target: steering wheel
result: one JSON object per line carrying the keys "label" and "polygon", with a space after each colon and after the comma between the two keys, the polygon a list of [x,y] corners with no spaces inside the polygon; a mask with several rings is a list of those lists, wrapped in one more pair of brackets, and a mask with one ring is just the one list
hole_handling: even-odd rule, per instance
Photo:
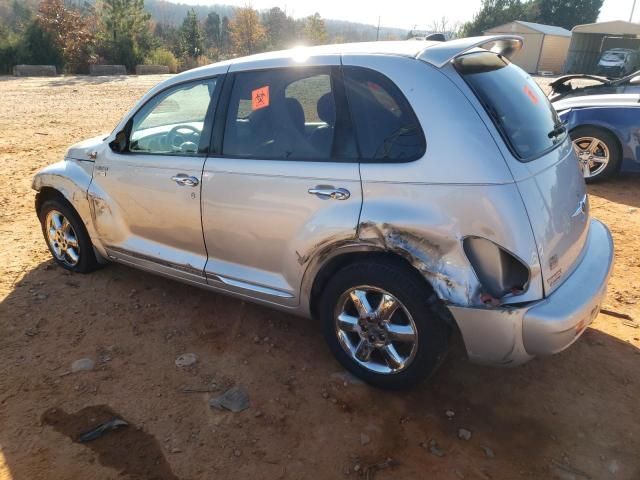
{"label": "steering wheel", "polygon": [[[185,130],[190,130],[195,137],[199,138],[201,134],[200,130],[190,125],[179,125],[172,128],[167,135],[167,141],[169,145],[179,151],[183,151],[184,146],[188,144],[196,145],[195,146],[196,151],[198,146],[196,142],[190,140],[186,142],[179,132]],[[178,139],[182,140],[179,145],[175,143]]]}

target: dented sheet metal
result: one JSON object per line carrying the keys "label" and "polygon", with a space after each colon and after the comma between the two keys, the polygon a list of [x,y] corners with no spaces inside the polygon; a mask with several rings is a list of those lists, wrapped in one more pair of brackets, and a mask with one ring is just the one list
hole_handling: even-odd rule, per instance
{"label": "dented sheet metal", "polygon": [[364,241],[376,243],[386,251],[395,253],[403,257],[425,276],[440,298],[450,303],[461,305],[467,305],[480,302],[480,295],[481,287],[465,259],[461,257],[460,242],[456,237],[429,236],[422,232],[418,233],[409,228],[404,228],[387,223],[377,224],[370,222],[360,223],[359,230],[359,238]]}

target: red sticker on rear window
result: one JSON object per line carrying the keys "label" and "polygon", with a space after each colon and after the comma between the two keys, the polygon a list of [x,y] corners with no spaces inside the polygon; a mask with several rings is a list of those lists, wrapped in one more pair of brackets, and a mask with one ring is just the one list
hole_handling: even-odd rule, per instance
{"label": "red sticker on rear window", "polygon": [[527,85],[524,86],[524,91],[529,98],[533,104],[538,104],[539,100],[537,96],[533,90]]}
{"label": "red sticker on rear window", "polygon": [[252,110],[257,110],[269,106],[269,86],[264,86],[259,88],[252,91]]}

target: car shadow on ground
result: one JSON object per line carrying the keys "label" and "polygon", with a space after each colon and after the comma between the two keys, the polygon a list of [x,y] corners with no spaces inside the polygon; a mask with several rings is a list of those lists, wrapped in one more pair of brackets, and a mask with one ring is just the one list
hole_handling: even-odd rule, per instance
{"label": "car shadow on ground", "polygon": [[640,208],[640,197],[637,193],[640,189],[640,173],[630,172],[622,172],[615,178],[600,183],[590,184],[588,188],[589,193],[608,200],[612,202],[627,205],[632,208]]}
{"label": "car shadow on ground", "polygon": [[[48,261],[26,273],[0,305],[0,473],[13,480],[130,476],[134,478],[202,478],[213,472],[220,478],[283,478],[336,478],[370,469],[378,479],[428,477],[437,478],[481,478],[640,478],[639,393],[640,349],[591,327],[570,350],[511,370],[470,365],[459,339],[454,339],[450,354],[438,372],[428,381],[409,391],[387,392],[368,387],[342,371],[328,352],[316,323],[114,264],[90,275],[70,274]],[[234,384],[246,386],[252,407],[241,413],[218,412],[208,407],[208,398]],[[76,443],[79,432],[117,413],[132,425],[108,433],[94,444]],[[90,371],[71,372],[71,363],[86,356],[96,363]],[[180,369],[173,361],[184,352],[196,353],[197,363]],[[187,387],[201,393],[183,394]]]}

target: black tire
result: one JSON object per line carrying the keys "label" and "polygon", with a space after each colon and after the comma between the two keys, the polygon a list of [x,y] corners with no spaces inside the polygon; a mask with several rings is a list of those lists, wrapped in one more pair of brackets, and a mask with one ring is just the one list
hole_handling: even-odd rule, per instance
{"label": "black tire", "polygon": [[[434,313],[431,304],[435,295],[417,273],[400,262],[384,259],[377,259],[373,261],[361,261],[348,265],[336,273],[330,280],[321,294],[318,309],[326,341],[338,361],[349,371],[373,386],[386,389],[402,389],[411,387],[429,377],[437,368],[445,357],[449,342],[450,328],[443,320]],[[340,300],[345,293],[354,288],[363,285],[379,288],[396,297],[411,315],[416,328],[418,341],[413,359],[402,370],[391,373],[379,373],[363,366],[344,349],[338,338],[335,318]]]}
{"label": "black tire", "polygon": [[616,137],[610,132],[602,128],[590,126],[584,126],[576,128],[570,132],[570,136],[573,141],[583,137],[591,137],[596,138],[606,145],[610,155],[609,162],[607,166],[602,171],[595,175],[584,179],[588,183],[595,183],[615,177],[620,171],[622,164],[622,153]]}
{"label": "black tire", "polygon": [[[99,268],[99,264],[96,258],[91,240],[83,222],[73,207],[64,198],[54,198],[45,201],[40,208],[38,214],[44,238],[49,250],[57,264],[66,269],[78,273],[89,273],[94,271]],[[46,221],[47,215],[54,210],[60,212],[68,221],[75,233],[79,247],[78,260],[76,264],[72,265],[61,260],[57,257],[51,245],[48,240]]]}

